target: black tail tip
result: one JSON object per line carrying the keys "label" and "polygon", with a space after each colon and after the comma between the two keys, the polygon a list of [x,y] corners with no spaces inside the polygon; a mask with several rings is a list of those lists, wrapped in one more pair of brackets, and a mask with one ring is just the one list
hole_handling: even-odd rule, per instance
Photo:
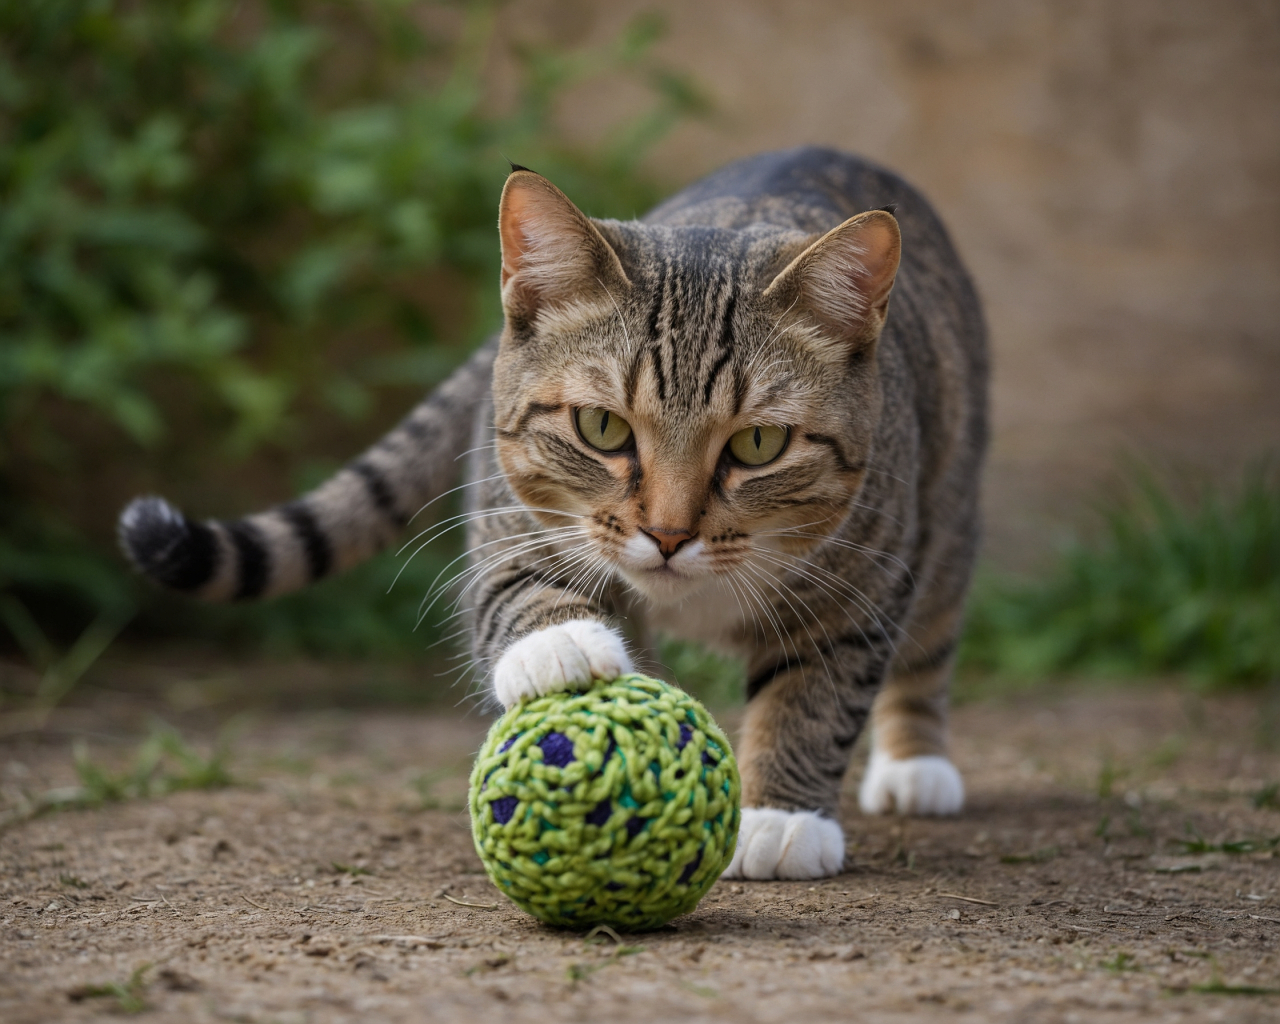
{"label": "black tail tip", "polygon": [[196,590],[208,583],[215,573],[218,551],[216,537],[208,526],[188,520],[180,511],[160,497],[150,496],[136,499],[122,511],[118,525],[118,536],[124,552],[139,570],[168,587],[183,591]]}

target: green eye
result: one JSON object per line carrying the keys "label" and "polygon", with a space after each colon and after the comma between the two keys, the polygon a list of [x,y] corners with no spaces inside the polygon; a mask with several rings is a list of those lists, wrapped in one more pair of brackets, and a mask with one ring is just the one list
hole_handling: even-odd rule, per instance
{"label": "green eye", "polygon": [[729,440],[729,450],[738,461],[749,466],[761,466],[771,462],[780,455],[786,445],[789,433],[786,428],[774,426],[760,425],[748,427],[735,433]]}
{"label": "green eye", "polygon": [[618,415],[607,410],[596,408],[583,408],[577,411],[577,425],[584,440],[596,449],[606,452],[616,452],[623,448],[631,438],[632,432],[630,424]]}

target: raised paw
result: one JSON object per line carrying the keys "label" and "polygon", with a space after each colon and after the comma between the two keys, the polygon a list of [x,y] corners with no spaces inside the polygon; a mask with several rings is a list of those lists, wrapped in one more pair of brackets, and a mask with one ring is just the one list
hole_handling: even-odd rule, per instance
{"label": "raised paw", "polygon": [[859,803],[864,813],[875,814],[897,813],[915,815],[945,815],[957,813],[964,803],[964,785],[958,770],[946,757],[934,755],[895,759],[880,751],[873,751],[859,791]]}
{"label": "raised paw", "polygon": [[838,822],[812,811],[788,812],[780,808],[743,808],[737,845],[731,862],[723,877],[761,880],[774,879],[813,879],[837,874],[844,864],[844,836]]}
{"label": "raised paw", "polygon": [[505,708],[510,708],[522,700],[561,690],[585,687],[595,679],[609,680],[633,671],[633,664],[621,637],[612,629],[595,620],[574,620],[534,632],[514,643],[499,659],[494,672],[494,693]]}

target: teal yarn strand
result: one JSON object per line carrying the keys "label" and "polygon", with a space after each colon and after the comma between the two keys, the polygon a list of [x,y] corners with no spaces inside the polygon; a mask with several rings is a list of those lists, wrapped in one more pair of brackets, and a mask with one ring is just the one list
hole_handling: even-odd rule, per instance
{"label": "teal yarn strand", "polygon": [[740,780],[730,744],[703,706],[687,693],[664,682],[639,675],[628,675],[581,692],[557,693],[517,705],[493,725],[471,775],[470,806],[475,846],[493,883],[523,909],[549,925],[572,927],[605,924],[632,932],[652,928],[693,909],[732,860],[740,818]]}

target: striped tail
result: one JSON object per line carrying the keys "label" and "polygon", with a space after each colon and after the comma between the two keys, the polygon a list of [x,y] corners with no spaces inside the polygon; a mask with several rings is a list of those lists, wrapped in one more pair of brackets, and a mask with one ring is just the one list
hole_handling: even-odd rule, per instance
{"label": "striped tail", "polygon": [[192,521],[160,497],[137,498],[122,511],[118,526],[119,540],[126,554],[141,571],[167,587],[208,600],[240,600],[279,595],[358,564],[389,545],[420,507],[449,489],[458,472],[457,457],[470,445],[476,412],[488,390],[497,346],[495,341],[483,347],[374,446],[313,491],[289,502],[235,521]]}

